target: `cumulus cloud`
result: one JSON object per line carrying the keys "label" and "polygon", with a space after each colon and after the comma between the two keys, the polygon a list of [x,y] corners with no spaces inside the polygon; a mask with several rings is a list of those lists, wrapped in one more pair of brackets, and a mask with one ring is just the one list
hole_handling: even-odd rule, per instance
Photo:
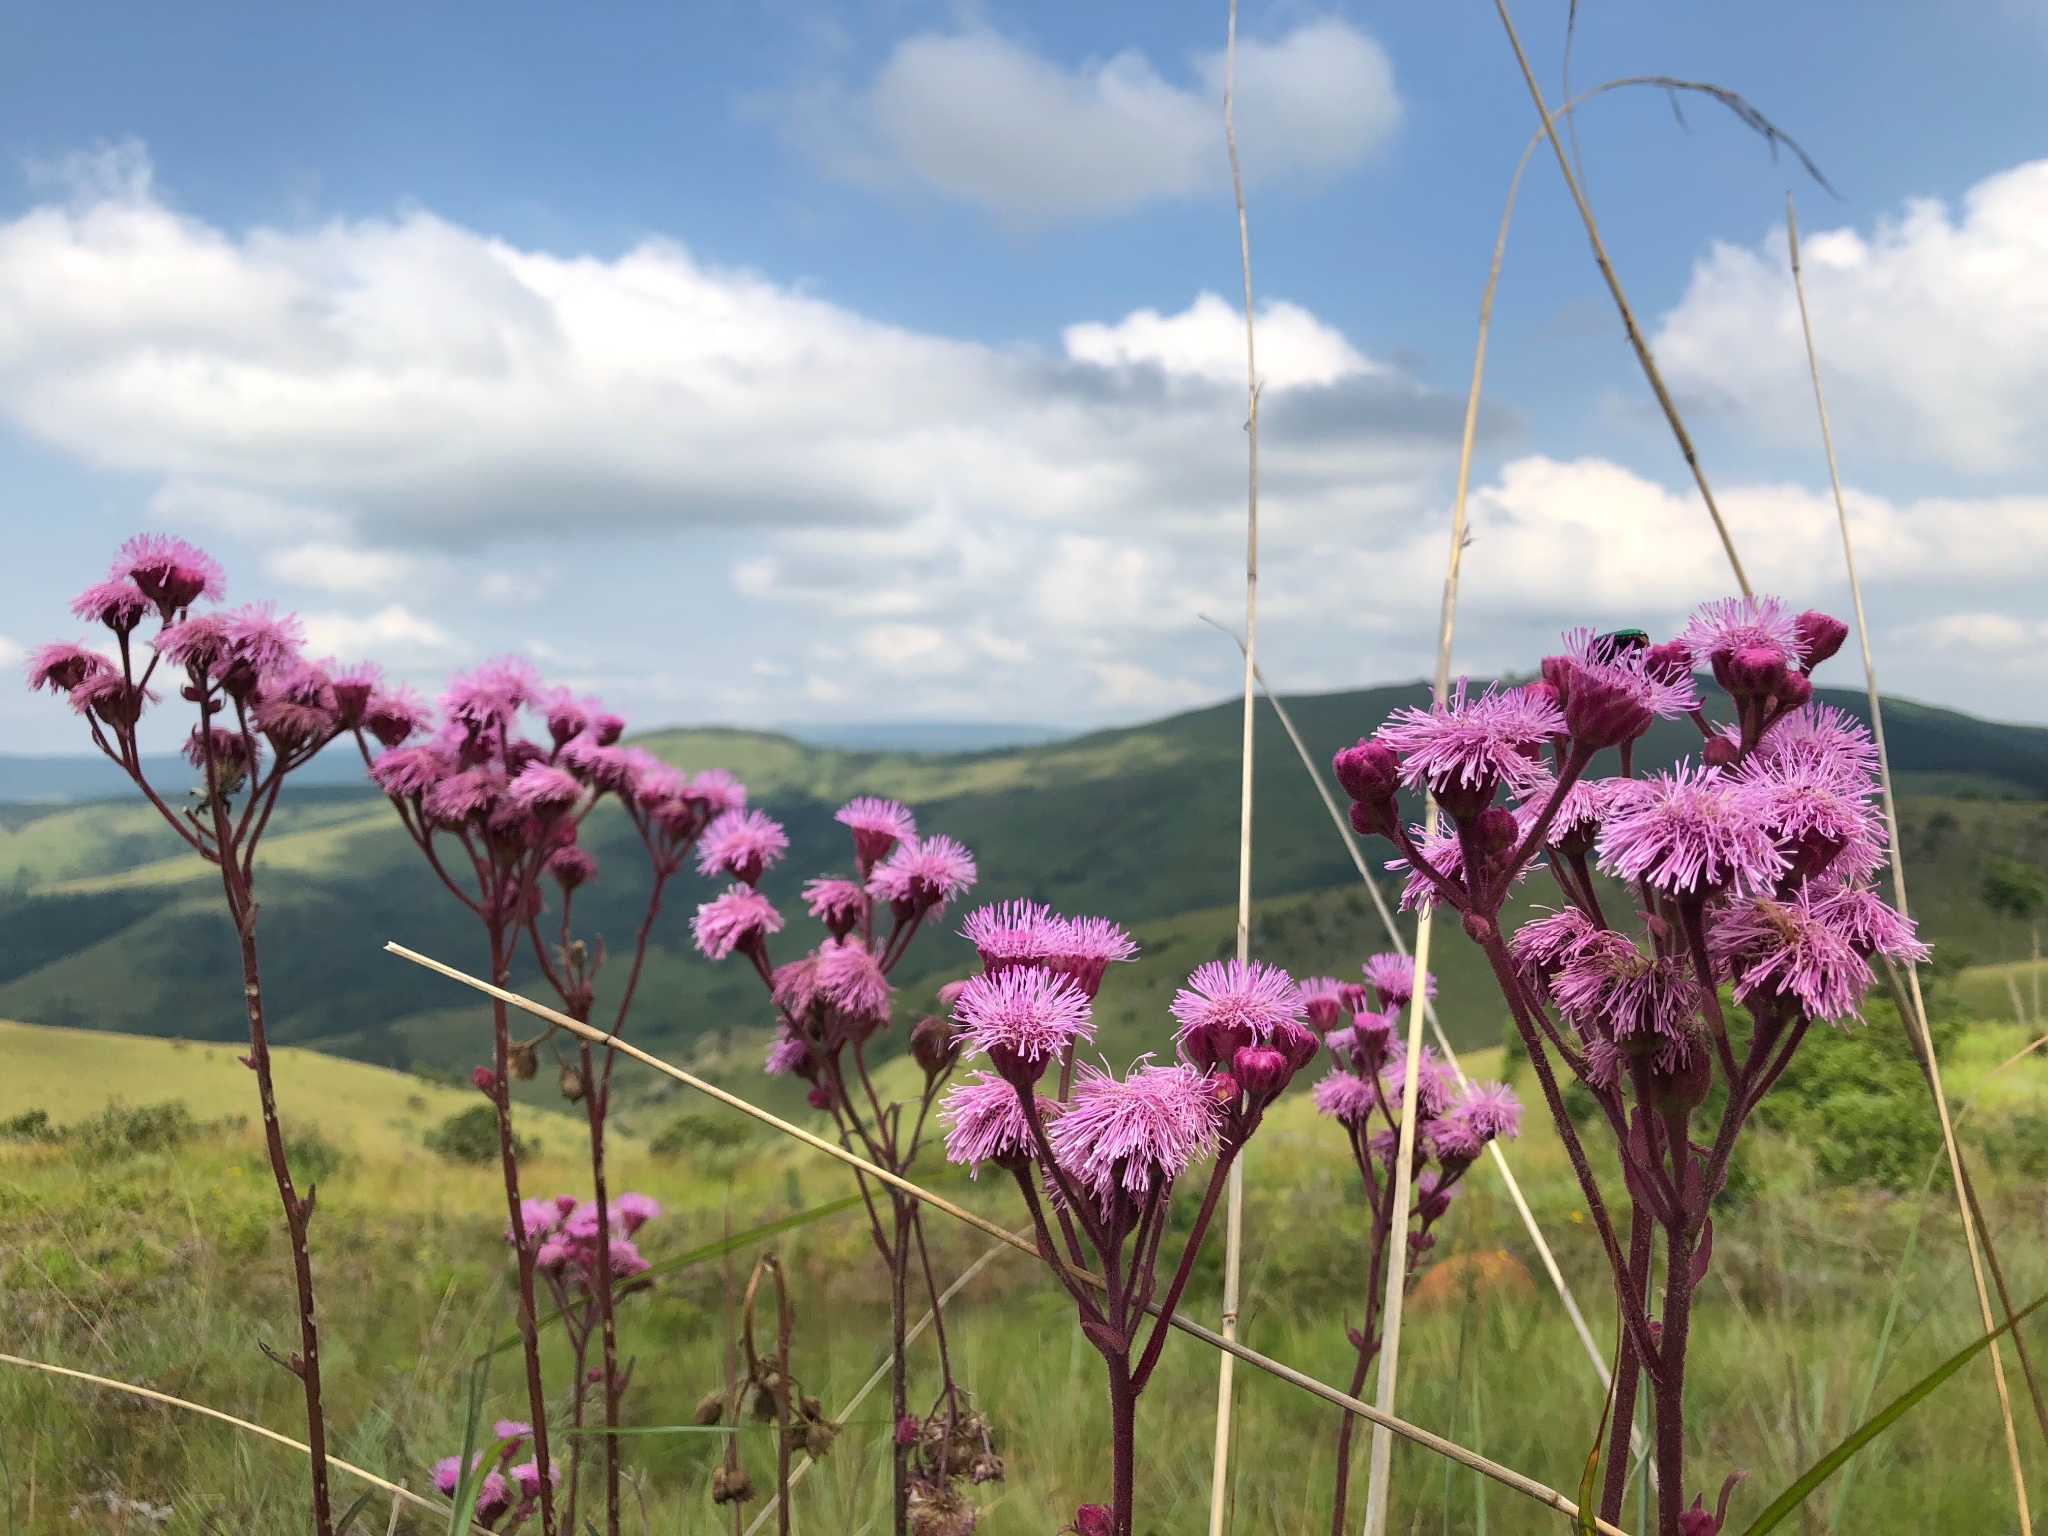
{"label": "cumulus cloud", "polygon": [[[1967,192],[1958,213],[1936,200],[1916,200],[1866,234],[1847,227],[1812,234],[1801,241],[1806,283],[1836,434],[1851,451],[1909,458],[1974,474],[1996,475],[2040,469],[2048,460],[2040,403],[2048,394],[2048,159],[1989,176]],[[1796,301],[1787,266],[1784,232],[1779,228],[1754,248],[1719,243],[1696,267],[1684,298],[1664,320],[1655,345],[1676,386],[1735,413],[1769,436],[1811,442],[1814,410]]]}
{"label": "cumulus cloud", "polygon": [[[1154,365],[1169,374],[1201,379],[1218,384],[1243,386],[1246,378],[1246,336],[1243,311],[1204,291],[1186,311],[1166,317],[1151,307],[1134,312],[1118,323],[1085,322],[1067,327],[1061,335],[1068,357],[1106,367]],[[1302,384],[1325,385],[1374,371],[1374,365],[1352,347],[1348,339],[1304,309],[1284,301],[1270,301],[1257,312],[1256,329],[1263,384],[1282,389]]]}
{"label": "cumulus cloud", "polygon": [[463,647],[442,627],[419,616],[395,602],[367,616],[312,612],[301,615],[309,651],[318,655],[332,655],[346,662],[367,658],[388,659],[400,665],[422,659],[441,660],[460,653]]}
{"label": "cumulus cloud", "polygon": [[[830,170],[868,181],[906,174],[944,194],[982,205],[1011,221],[1026,224],[1124,210],[1153,200],[1210,193],[1228,184],[1221,109],[1225,66],[1221,51],[1193,55],[1187,84],[1175,84],[1137,49],[1070,68],[985,28],[953,34],[920,34],[899,43],[866,94],[817,91],[785,105],[787,131]],[[1356,166],[1384,143],[1399,122],[1401,106],[1388,56],[1377,42],[1335,17],[1306,22],[1276,42],[1241,39],[1237,61],[1237,117],[1241,152],[1248,176],[1326,177]]]}

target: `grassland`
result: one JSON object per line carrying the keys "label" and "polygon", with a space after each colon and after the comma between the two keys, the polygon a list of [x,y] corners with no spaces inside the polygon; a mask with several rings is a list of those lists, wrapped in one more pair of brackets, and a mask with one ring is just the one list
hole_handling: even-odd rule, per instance
{"label": "grassland", "polygon": [[[261,1154],[251,1130],[225,1123],[176,1148],[121,1154],[60,1143],[0,1144],[0,1335],[8,1351],[134,1381],[292,1430],[296,1386],[255,1349],[289,1326],[289,1282]],[[1765,1134],[1739,1200],[1724,1208],[1695,1352],[1701,1476],[1750,1467],[1737,1510],[1750,1512],[1854,1422],[1909,1227],[1920,1224],[1879,1400],[1974,1334],[1974,1307],[1951,1204],[1938,1180],[1923,1211],[1918,1177],[1902,1193],[1823,1181],[1796,1133]],[[422,1148],[416,1128],[471,1098],[360,1064],[288,1052],[278,1071],[286,1108],[350,1153],[324,1175],[315,1237],[338,1454],[414,1485],[458,1440],[469,1361],[506,1328],[501,1194],[493,1172],[446,1164]],[[1596,1385],[1498,1185],[1483,1167],[1448,1224],[1408,1342],[1402,1411],[1558,1486],[1574,1486],[1600,1410]],[[301,1462],[222,1427],[12,1368],[0,1373],[0,1443],[15,1531],[123,1530],[94,1498],[112,1492],[172,1513],[135,1531],[297,1531]],[[1010,1473],[983,1517],[988,1536],[1047,1536],[1107,1477],[1096,1363],[1055,1288],[1022,1257],[1002,1257],[957,1302],[951,1340],[966,1379],[1000,1427]],[[1345,1374],[1342,1318],[1358,1301],[1358,1206],[1335,1138],[1295,1092],[1250,1154],[1247,1335],[1255,1346],[1331,1380]],[[1998,1532],[2010,1526],[2000,1433],[1985,1371],[1954,1382],[1859,1462],[1841,1530]],[[2011,1024],[1949,1027],[1948,1076],[1987,1194],[2013,1288],[2029,1298],[2048,1286],[2042,1170],[2008,1149],[2048,1122],[2048,1070],[2028,1062],[1976,1090],[2028,1036]],[[668,1213],[646,1233],[655,1262],[850,1193],[842,1174],[812,1154],[750,1133],[716,1153],[665,1161],[629,1137],[617,1155],[619,1185],[654,1193]],[[183,1097],[201,1119],[233,1114],[247,1086],[229,1051],[205,1045],[7,1028],[0,1049],[31,1068],[0,1079],[0,1118],[38,1107],[63,1121],[97,1110],[96,1096]],[[799,1375],[830,1404],[842,1403],[878,1360],[884,1293],[856,1212],[786,1233],[775,1245],[797,1279]],[[696,1399],[720,1380],[726,1313],[719,1264],[678,1269],[627,1309],[634,1428],[687,1424]],[[1244,1378],[1234,1532],[1301,1532],[1325,1524],[1332,1419],[1289,1387]],[[1214,1360],[1177,1339],[1142,1416],[1142,1528],[1158,1536],[1200,1528],[1206,1507]],[[703,1436],[635,1435],[628,1529],[670,1534],[715,1530],[706,1486],[714,1451]],[[885,1494],[885,1426],[870,1403],[795,1505],[804,1532],[872,1532]],[[1599,1330],[1600,1261],[1557,1143],[1539,1127],[1513,1149],[1534,1206]],[[1481,1530],[1482,1490],[1421,1452],[1397,1458],[1396,1530]],[[526,1165],[530,1189],[577,1191],[585,1180],[562,1116],[531,1114],[542,1148]],[[1482,1494],[1486,1532],[1555,1532],[1556,1519],[1495,1488]],[[924,1174],[949,1194],[1015,1224],[1014,1193],[934,1166]],[[959,1272],[982,1248],[968,1233],[936,1228],[941,1276]],[[487,1411],[524,1416],[511,1369],[496,1371]],[[739,1039],[704,1062],[737,1078],[754,1052]],[[628,1116],[644,1132],[689,1105],[646,1100]],[[1199,1274],[1192,1310],[1214,1312],[1213,1261]],[[2029,1468],[2048,1473],[2039,1435],[2022,1419]],[[1826,1531],[1839,1485],[1815,1504],[1807,1531]],[[766,1447],[749,1440],[746,1453],[760,1480]],[[1471,1067],[1501,1071],[1498,1051]]]}

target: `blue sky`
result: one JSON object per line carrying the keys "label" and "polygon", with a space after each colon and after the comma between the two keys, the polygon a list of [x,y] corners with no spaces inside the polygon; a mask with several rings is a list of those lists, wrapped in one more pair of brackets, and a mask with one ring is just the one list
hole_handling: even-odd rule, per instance
{"label": "blue sky", "polygon": [[[1235,658],[1196,615],[1241,609],[1241,282],[1217,97],[1225,7],[772,4],[359,6],[325,16],[246,5],[52,7],[0,17],[0,513],[18,596],[0,616],[0,656],[77,630],[62,606],[135,527],[183,531],[229,562],[233,595],[293,605],[343,658],[369,653],[424,685],[504,649],[617,699],[640,722],[978,718],[1078,725],[1139,718],[1228,693]],[[1582,6],[1573,85],[1654,72],[1737,89],[1816,157],[1837,200],[1712,103],[1638,89],[1587,106],[1579,144],[1611,252],[1675,382],[1760,585],[1839,608],[1839,552],[1782,272],[1784,193],[1795,189],[1883,675],[1896,691],[2014,718],[2048,719],[2048,507],[2039,421],[2048,363],[2048,115],[2039,110],[2048,21],[2017,0],[1916,5]],[[1416,675],[1429,654],[1476,308],[1508,178],[1536,119],[1490,6],[1246,5],[1240,104],[1268,410],[1265,651],[1283,687],[1335,687]],[[1626,349],[1553,164],[1534,160],[1511,238],[1489,365],[1460,656],[1474,670],[1529,664],[1566,623],[1658,627],[1727,587],[1699,507]],[[5,750],[63,750],[77,739],[61,708],[0,694]],[[1545,92],[1560,99],[1564,6],[1517,12]]]}

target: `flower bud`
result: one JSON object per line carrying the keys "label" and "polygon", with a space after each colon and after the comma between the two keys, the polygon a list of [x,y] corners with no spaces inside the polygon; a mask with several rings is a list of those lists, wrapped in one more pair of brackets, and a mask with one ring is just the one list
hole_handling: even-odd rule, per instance
{"label": "flower bud", "polygon": [[1716,680],[1734,697],[1767,697],[1775,694],[1783,687],[1788,671],[1784,654],[1775,646],[1752,646],[1738,650],[1724,658],[1718,654],[1715,658]]}
{"label": "flower bud", "polygon": [[1599,674],[1580,672],[1563,707],[1568,727],[1574,740],[1582,747],[1597,751],[1637,740],[1648,730],[1654,714],[1638,696]]}
{"label": "flower bud", "polygon": [[916,1444],[919,1438],[920,1428],[918,1421],[913,1417],[906,1414],[899,1418],[894,1430],[894,1441],[897,1446],[910,1446]]}
{"label": "flower bud", "polygon": [[1391,748],[1376,740],[1362,739],[1355,746],[1340,750],[1333,759],[1333,768],[1340,784],[1353,801],[1376,808],[1391,804],[1399,785],[1400,760]]}
{"label": "flower bud", "polygon": [[823,1112],[830,1111],[835,1104],[835,1096],[832,1088],[827,1084],[820,1083],[814,1086],[807,1094],[807,1103],[815,1110]]}
{"label": "flower bud", "polygon": [[1675,685],[1688,681],[1692,675],[1693,662],[1691,650],[1681,641],[1673,640],[1649,648],[1644,657],[1644,672],[1649,678],[1667,685]]}
{"label": "flower bud", "polygon": [[1740,758],[1740,746],[1725,736],[1716,735],[1705,742],[1702,751],[1702,757],[1705,764],[1710,767],[1725,768],[1735,763]]}
{"label": "flower bud", "polygon": [[1533,682],[1524,689],[1528,693],[1536,693],[1540,688],[1548,691],[1541,695],[1562,707],[1569,694],[1573,675],[1577,668],[1572,659],[1566,656],[1549,656],[1542,659],[1540,671],[1540,684]]}
{"label": "flower bud", "polygon": [[1107,1536],[1112,1536],[1112,1513],[1108,1506],[1087,1503],[1079,1508],[1073,1521],[1061,1530],[1060,1536]]}
{"label": "flower bud", "polygon": [[1810,675],[1814,668],[1832,657],[1838,652],[1848,636],[1847,625],[1829,615],[1811,610],[1799,615],[1793,622],[1802,659],[1801,671]]}
{"label": "flower bud", "polygon": [[714,1390],[704,1395],[695,1408],[694,1423],[701,1427],[710,1427],[721,1423],[727,1401],[727,1393],[722,1390]]}
{"label": "flower bud", "polygon": [[487,1096],[495,1098],[498,1085],[497,1075],[490,1067],[478,1066],[472,1073],[471,1081],[476,1088]]}
{"label": "flower bud", "polygon": [[1520,829],[1515,815],[1506,808],[1495,806],[1482,811],[1473,821],[1473,841],[1488,854],[1501,853],[1512,849],[1517,841]]}
{"label": "flower bud", "polygon": [[928,1077],[938,1077],[953,1067],[959,1059],[961,1044],[959,1037],[945,1019],[925,1015],[912,1030],[910,1036],[910,1051],[918,1065]]}
{"label": "flower bud", "polygon": [[1252,1046],[1237,1050],[1233,1060],[1233,1075],[1248,1096],[1257,1101],[1271,1100],[1284,1090],[1294,1073],[1287,1057],[1280,1051],[1269,1046]]}
{"label": "flower bud", "polygon": [[1801,707],[1811,700],[1813,691],[1812,684],[1806,676],[1791,672],[1776,690],[1775,697],[1781,709],[1789,710]]}

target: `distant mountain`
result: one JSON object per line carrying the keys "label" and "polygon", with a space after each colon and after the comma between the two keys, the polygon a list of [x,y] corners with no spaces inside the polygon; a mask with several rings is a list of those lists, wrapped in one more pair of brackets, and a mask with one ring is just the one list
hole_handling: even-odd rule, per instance
{"label": "distant mountain", "polygon": [[[0,804],[69,804],[122,797],[135,791],[122,769],[101,755],[0,755]],[[297,782],[309,786],[360,785],[364,777],[360,759],[351,745],[347,750],[332,748],[300,771]],[[143,761],[153,783],[172,786],[194,780],[194,772],[178,755],[147,757]]]}
{"label": "distant mountain", "polygon": [[[798,893],[807,877],[845,867],[847,843],[831,812],[850,794],[885,793],[910,803],[925,828],[961,838],[980,861],[976,900],[1028,896],[1143,927],[1157,962],[1123,974],[1103,1001],[1119,1042],[1143,1042],[1163,1014],[1165,974],[1227,949],[1236,880],[1240,709],[1232,702],[1142,725],[1029,747],[977,752],[907,753],[808,745],[787,735],[717,728],[653,732],[637,740],[681,767],[728,767],[789,830],[791,854],[763,883],[792,919],[778,952],[794,953],[811,940]],[[227,1040],[242,1029],[230,939],[212,872],[187,855],[135,797],[92,805],[0,806],[0,1018]],[[262,931],[276,1037],[388,1064],[464,1065],[475,1058],[481,1015],[457,988],[376,952],[391,937],[461,964],[479,964],[476,927],[434,883],[382,802],[360,789],[300,787],[266,847]],[[1990,917],[1974,894],[1991,854],[2048,860],[2048,730],[2002,725],[1901,702],[1886,706],[1894,760],[1902,767],[1907,851],[1928,931],[1991,960],[2023,953],[2022,928]],[[1378,936],[1348,857],[1276,717],[1262,707],[1255,741],[1258,950],[1304,968],[1349,972]],[[654,1046],[676,1050],[709,1033],[764,1023],[758,986],[736,966],[707,966],[689,949],[687,918],[712,887],[688,873],[671,889],[635,1030]],[[586,833],[604,875],[578,899],[579,926],[624,946],[645,891],[622,817],[598,815]],[[1293,698],[1288,704],[1318,764],[1427,691],[1409,686]],[[1441,942],[1446,1017],[1468,1042],[1498,1037],[1498,1009],[1461,934]],[[914,1003],[972,962],[950,916],[945,931],[920,940],[899,980]],[[1653,767],[1697,748],[1698,734],[1684,722],[1653,731],[1637,760]],[[1831,690],[1823,698],[1857,712],[1861,695]]]}
{"label": "distant mountain", "polygon": [[912,721],[892,723],[785,724],[773,729],[808,745],[856,750],[925,753],[965,753],[1042,745],[1070,738],[1077,733],[1067,728],[1019,723],[953,721]]}

